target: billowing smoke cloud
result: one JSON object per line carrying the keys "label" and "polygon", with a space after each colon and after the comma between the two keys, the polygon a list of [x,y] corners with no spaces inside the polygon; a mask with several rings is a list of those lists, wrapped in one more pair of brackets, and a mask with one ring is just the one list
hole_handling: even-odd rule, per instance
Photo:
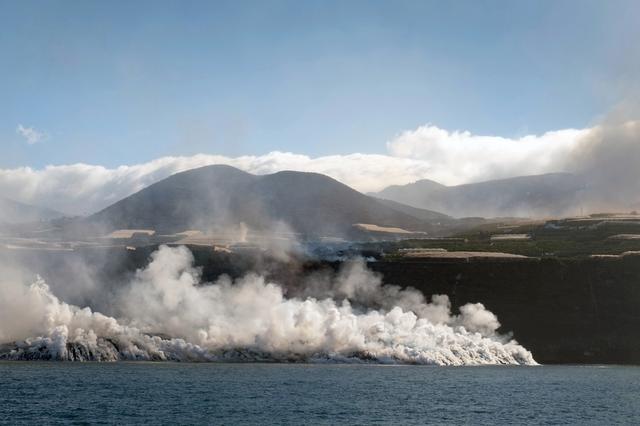
{"label": "billowing smoke cloud", "polygon": [[351,263],[334,277],[325,278],[309,277],[309,291],[315,295],[289,295],[282,286],[266,281],[262,276],[250,274],[234,282],[224,276],[215,283],[202,285],[199,271],[193,267],[192,254],[184,247],[174,248],[160,247],[146,268],[138,271],[132,282],[122,290],[116,311],[118,319],[65,303],[52,294],[48,286],[40,279],[26,286],[15,276],[3,275],[0,290],[0,357],[12,359],[84,359],[103,360],[138,359],[212,361],[220,360],[334,361],[351,362],[360,361],[424,363],[444,365],[480,364],[535,364],[531,354],[515,342],[495,334],[499,324],[495,316],[478,303],[462,307],[459,315],[452,315],[447,296],[436,296],[428,304],[419,292],[385,285],[360,262]]}
{"label": "billowing smoke cloud", "polygon": [[640,121],[628,120],[626,115],[613,114],[603,124],[593,129],[584,139],[580,146],[567,157],[566,169],[585,177],[588,185],[588,191],[586,195],[584,205],[591,211],[622,210],[640,208]]}

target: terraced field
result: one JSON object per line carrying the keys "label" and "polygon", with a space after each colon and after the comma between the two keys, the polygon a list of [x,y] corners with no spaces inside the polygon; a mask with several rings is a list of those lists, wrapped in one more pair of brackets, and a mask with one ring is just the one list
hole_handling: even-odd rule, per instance
{"label": "terraced field", "polygon": [[[434,239],[414,239],[380,245],[389,258],[403,256],[399,249],[414,248],[440,248],[449,251],[475,251],[498,252],[545,258],[556,258],[589,257],[593,255],[617,255],[640,250],[640,238],[629,237],[640,235],[640,216],[630,215],[596,215],[583,218],[572,218],[557,220],[510,224],[510,222],[486,224],[456,235],[452,238]],[[371,243],[367,248],[374,249],[377,244]],[[511,234],[515,238],[508,238]]]}

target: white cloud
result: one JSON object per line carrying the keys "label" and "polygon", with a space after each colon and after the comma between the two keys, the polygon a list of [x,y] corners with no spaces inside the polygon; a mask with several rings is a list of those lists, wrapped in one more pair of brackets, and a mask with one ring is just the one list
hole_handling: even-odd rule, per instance
{"label": "white cloud", "polygon": [[467,131],[448,131],[429,124],[413,130],[404,132],[387,144],[388,152],[395,157],[409,158],[426,162],[430,171],[429,178],[448,185],[465,183],[497,178],[561,171],[565,170],[565,160],[593,129],[568,129],[548,132],[539,136],[531,135],[513,139],[494,136],[482,136],[474,135]]}
{"label": "white cloud", "polygon": [[429,170],[425,162],[382,155],[367,155],[359,154],[328,156],[315,158],[291,153],[274,152],[261,156],[228,157],[202,154],[186,157],[164,157],[142,164],[112,168],[94,165],[78,164],[46,167],[38,170],[27,167],[11,169],[0,169],[0,195],[57,209],[70,214],[85,214],[94,212],[153,183],[178,172],[211,164],[227,164],[255,174],[266,174],[284,170],[308,171],[326,174],[346,184],[364,192],[383,189],[388,183],[408,183],[429,175]]}
{"label": "white cloud", "polygon": [[41,132],[32,127],[26,127],[21,124],[19,124],[16,129],[16,133],[23,137],[28,145],[32,145],[42,141],[47,137],[46,133]]}
{"label": "white cloud", "polygon": [[317,157],[281,152],[273,152],[260,156],[229,157],[203,154],[186,157],[165,157],[141,164],[108,168],[97,165],[80,164],[51,166],[40,169],[25,167],[10,169],[0,169],[0,195],[57,209],[70,214],[88,214],[96,211],[174,173],[211,164],[227,164],[255,174],[266,174],[284,170],[316,172],[328,175],[362,192],[377,191],[391,184],[404,184],[427,178],[446,184],[454,184],[501,177],[571,170],[565,163],[581,140],[594,131],[569,129],[546,133],[540,136],[526,136],[515,140],[492,136],[476,136],[466,132],[451,132],[432,126],[424,126],[412,131],[404,132],[388,143],[389,155],[352,154]]}

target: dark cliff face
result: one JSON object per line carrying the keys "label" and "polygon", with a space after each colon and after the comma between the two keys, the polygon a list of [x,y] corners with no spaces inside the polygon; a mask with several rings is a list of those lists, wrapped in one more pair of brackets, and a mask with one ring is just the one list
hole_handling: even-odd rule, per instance
{"label": "dark cliff face", "polygon": [[545,260],[538,262],[487,262],[467,263],[381,262],[368,264],[370,268],[383,274],[385,283],[416,287],[426,294],[448,294],[454,309],[469,302],[480,302],[497,315],[501,325],[500,333],[513,332],[514,338],[532,352],[539,363],[599,363],[640,364],[640,308],[640,256],[616,260]]}
{"label": "dark cliff face", "polygon": [[[479,302],[499,317],[501,334],[512,333],[515,339],[532,352],[536,361],[545,364],[640,364],[640,257],[631,256],[615,260],[604,259],[517,261],[442,262],[410,261],[385,261],[368,263],[369,268],[383,275],[385,283],[417,288],[428,297],[434,294],[449,295],[454,313],[462,305]],[[290,288],[298,285],[300,275],[324,268],[339,269],[340,263],[313,263],[290,265],[244,263],[244,267],[257,267],[266,269],[270,278]],[[243,272],[236,260],[228,258],[224,261],[215,260],[203,253],[195,256],[206,278],[210,280],[223,272],[239,277]]]}

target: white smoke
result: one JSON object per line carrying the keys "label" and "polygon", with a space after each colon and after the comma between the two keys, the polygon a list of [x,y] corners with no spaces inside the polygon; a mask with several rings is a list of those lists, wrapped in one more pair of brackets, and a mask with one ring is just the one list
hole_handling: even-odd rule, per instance
{"label": "white smoke", "polygon": [[480,304],[463,306],[459,315],[451,315],[447,296],[436,296],[428,304],[418,291],[385,286],[360,262],[351,263],[330,283],[322,283],[310,291],[321,292],[320,285],[326,285],[327,293],[321,296],[288,297],[284,288],[252,273],[234,282],[224,277],[212,284],[202,284],[189,249],[160,247],[146,268],[140,270],[121,296],[118,319],[65,303],[52,294],[48,286],[40,279],[27,286],[12,279],[0,285],[0,358],[17,359],[60,359],[105,360],[132,359],[204,361],[221,360],[333,361],[363,361],[437,364],[441,365],[492,364],[535,364],[531,353],[516,343],[496,335],[497,319]]}
{"label": "white smoke", "polygon": [[590,211],[596,211],[619,210],[626,211],[640,208],[640,120],[629,119],[629,111],[613,113],[599,126],[594,129],[579,147],[571,155],[567,160],[567,169],[584,176],[587,182],[589,192],[585,198],[584,205]]}

